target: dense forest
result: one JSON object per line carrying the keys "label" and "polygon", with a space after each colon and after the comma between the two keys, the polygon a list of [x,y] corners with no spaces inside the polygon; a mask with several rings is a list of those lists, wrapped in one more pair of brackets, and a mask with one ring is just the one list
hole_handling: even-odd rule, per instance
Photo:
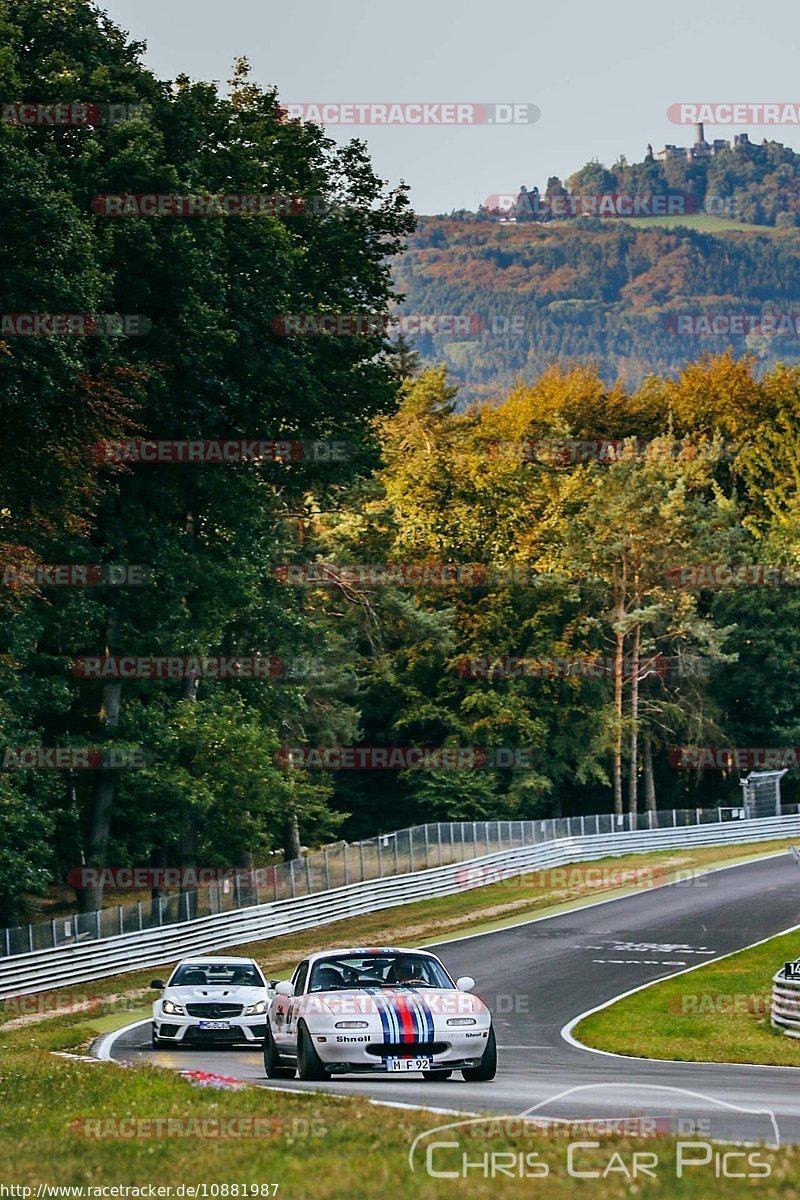
{"label": "dense forest", "polygon": [[[375,175],[361,142],[339,147],[314,126],[287,120],[274,92],[257,87],[241,60],[224,95],[210,83],[159,81],[141,65],[141,50],[83,0],[0,0],[2,94],[43,103],[101,98],[143,108],[121,123],[88,128],[0,126],[0,188],[5,216],[0,282],[9,313],[140,313],[142,334],[0,339],[2,430],[0,693],[0,924],[18,919],[79,864],[246,865],[270,853],[437,819],[508,818],[738,801],[738,771],[680,770],[673,752],[683,746],[790,746],[799,740],[798,589],[772,573],[769,586],[694,587],[679,572],[686,564],[777,564],[800,565],[800,371],[791,354],[701,357],[660,330],[662,314],[719,301],[785,304],[793,293],[798,243],[790,232],[724,237],[620,228],[576,233],[423,219],[417,235],[404,188],[390,189]],[[389,315],[401,302],[408,311],[510,316],[537,295],[535,325],[519,347],[505,334],[451,351],[456,370],[424,365],[410,346],[381,335],[286,337],[275,320],[288,313]],[[521,750],[510,769],[287,770],[286,747],[357,746]],[[104,217],[93,200],[114,193],[320,195],[331,202],[311,210],[209,218]],[[92,678],[75,660],[124,656],[267,657],[283,667],[259,678]],[[246,461],[119,461],[97,448],[120,441],[273,439],[305,449]],[[18,752],[34,747],[144,751],[135,769],[30,769]],[[624,664],[606,673],[502,673],[492,663],[576,659]],[[92,564],[94,586],[53,586],[46,564]],[[631,372],[555,363],[559,355],[590,357],[608,343],[605,360]],[[457,380],[492,381],[490,403],[466,404]],[[614,453],[566,456],[553,447],[576,441],[613,443]],[[145,567],[134,587],[109,583],[118,565]],[[682,367],[672,379],[661,365],[667,344]],[[96,888],[76,896],[84,910],[102,901]],[[347,449],[341,457],[308,451],[334,443]],[[478,356],[468,377],[458,352]]]}
{"label": "dense forest", "polygon": [[[498,224],[463,218],[423,217],[396,267],[396,279],[407,296],[401,311],[410,314],[461,314],[471,317],[465,333],[455,337],[448,328],[427,330],[414,341],[426,363],[446,362],[464,401],[479,398],[497,399],[520,379],[536,376],[554,362],[593,361],[608,384],[618,379],[636,388],[650,372],[675,374],[688,362],[708,353],[752,354],[759,374],[779,362],[800,362],[800,308],[798,301],[799,232],[795,231],[707,233],[688,228],[662,229],[597,217],[565,222]],[[696,319],[751,315],[757,324],[727,324],[721,334]],[[774,334],[763,319],[771,314],[789,318]],[[681,315],[695,319],[687,332],[677,322]]]}

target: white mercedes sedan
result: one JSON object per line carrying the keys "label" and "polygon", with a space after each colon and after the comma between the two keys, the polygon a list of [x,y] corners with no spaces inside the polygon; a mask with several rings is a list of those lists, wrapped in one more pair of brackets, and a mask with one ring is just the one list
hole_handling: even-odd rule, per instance
{"label": "white mercedes sedan", "polygon": [[266,1034],[266,1013],[274,994],[253,958],[225,957],[199,957],[180,961],[167,982],[155,978],[150,986],[163,992],[153,1005],[152,1042],[154,1047],[170,1045],[183,1046],[217,1043],[260,1043]]}

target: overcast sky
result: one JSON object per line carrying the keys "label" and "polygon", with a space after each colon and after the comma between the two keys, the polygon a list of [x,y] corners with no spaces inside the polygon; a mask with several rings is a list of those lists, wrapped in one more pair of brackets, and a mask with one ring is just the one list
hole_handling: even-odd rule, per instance
{"label": "overcast sky", "polygon": [[[692,130],[669,122],[667,106],[680,101],[798,102],[797,50],[800,10],[796,0],[757,4],[749,0],[675,0],[663,6],[627,0],[606,4],[575,0],[546,4],[538,0],[299,0],[280,4],[265,0],[109,0],[99,6],[136,38],[148,41],[146,64],[163,79],[182,73],[225,83],[235,56],[247,54],[258,83],[276,85],[284,102],[506,102],[536,104],[542,115],[536,123],[507,126],[327,127],[336,140],[364,137],[378,172],[390,182],[409,182],[415,207],[426,214],[475,207],[489,196],[545,183],[552,173],[564,177],[593,156],[610,165],[622,153],[632,162],[643,158],[647,142],[689,144]],[[766,135],[800,150],[798,127],[762,128],[750,124],[730,128],[706,126],[707,139],[746,131],[757,141]]]}

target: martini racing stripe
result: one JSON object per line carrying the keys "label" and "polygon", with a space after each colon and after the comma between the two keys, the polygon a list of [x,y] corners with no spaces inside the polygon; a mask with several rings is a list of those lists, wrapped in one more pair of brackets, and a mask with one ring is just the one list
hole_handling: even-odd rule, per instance
{"label": "martini racing stripe", "polygon": [[432,1014],[427,1003],[423,997],[411,989],[394,988],[390,994],[382,989],[369,988],[364,990],[375,999],[381,1021],[384,1043],[405,1043],[432,1042],[434,1038],[434,1027]]}

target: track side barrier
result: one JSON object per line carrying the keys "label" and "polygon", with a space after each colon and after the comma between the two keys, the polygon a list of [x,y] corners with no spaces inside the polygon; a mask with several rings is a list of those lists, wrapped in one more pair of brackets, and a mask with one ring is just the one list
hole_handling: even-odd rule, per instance
{"label": "track side barrier", "polygon": [[773,840],[800,836],[800,815],[750,820],[723,821],[684,827],[626,831],[558,838],[504,850],[438,867],[355,883],[324,892],[203,917],[190,921],[94,941],[47,949],[0,959],[0,999],[92,980],[165,964],[186,955],[222,950],[312,928],[387,908],[488,885],[500,879],[526,872],[635,853]]}

